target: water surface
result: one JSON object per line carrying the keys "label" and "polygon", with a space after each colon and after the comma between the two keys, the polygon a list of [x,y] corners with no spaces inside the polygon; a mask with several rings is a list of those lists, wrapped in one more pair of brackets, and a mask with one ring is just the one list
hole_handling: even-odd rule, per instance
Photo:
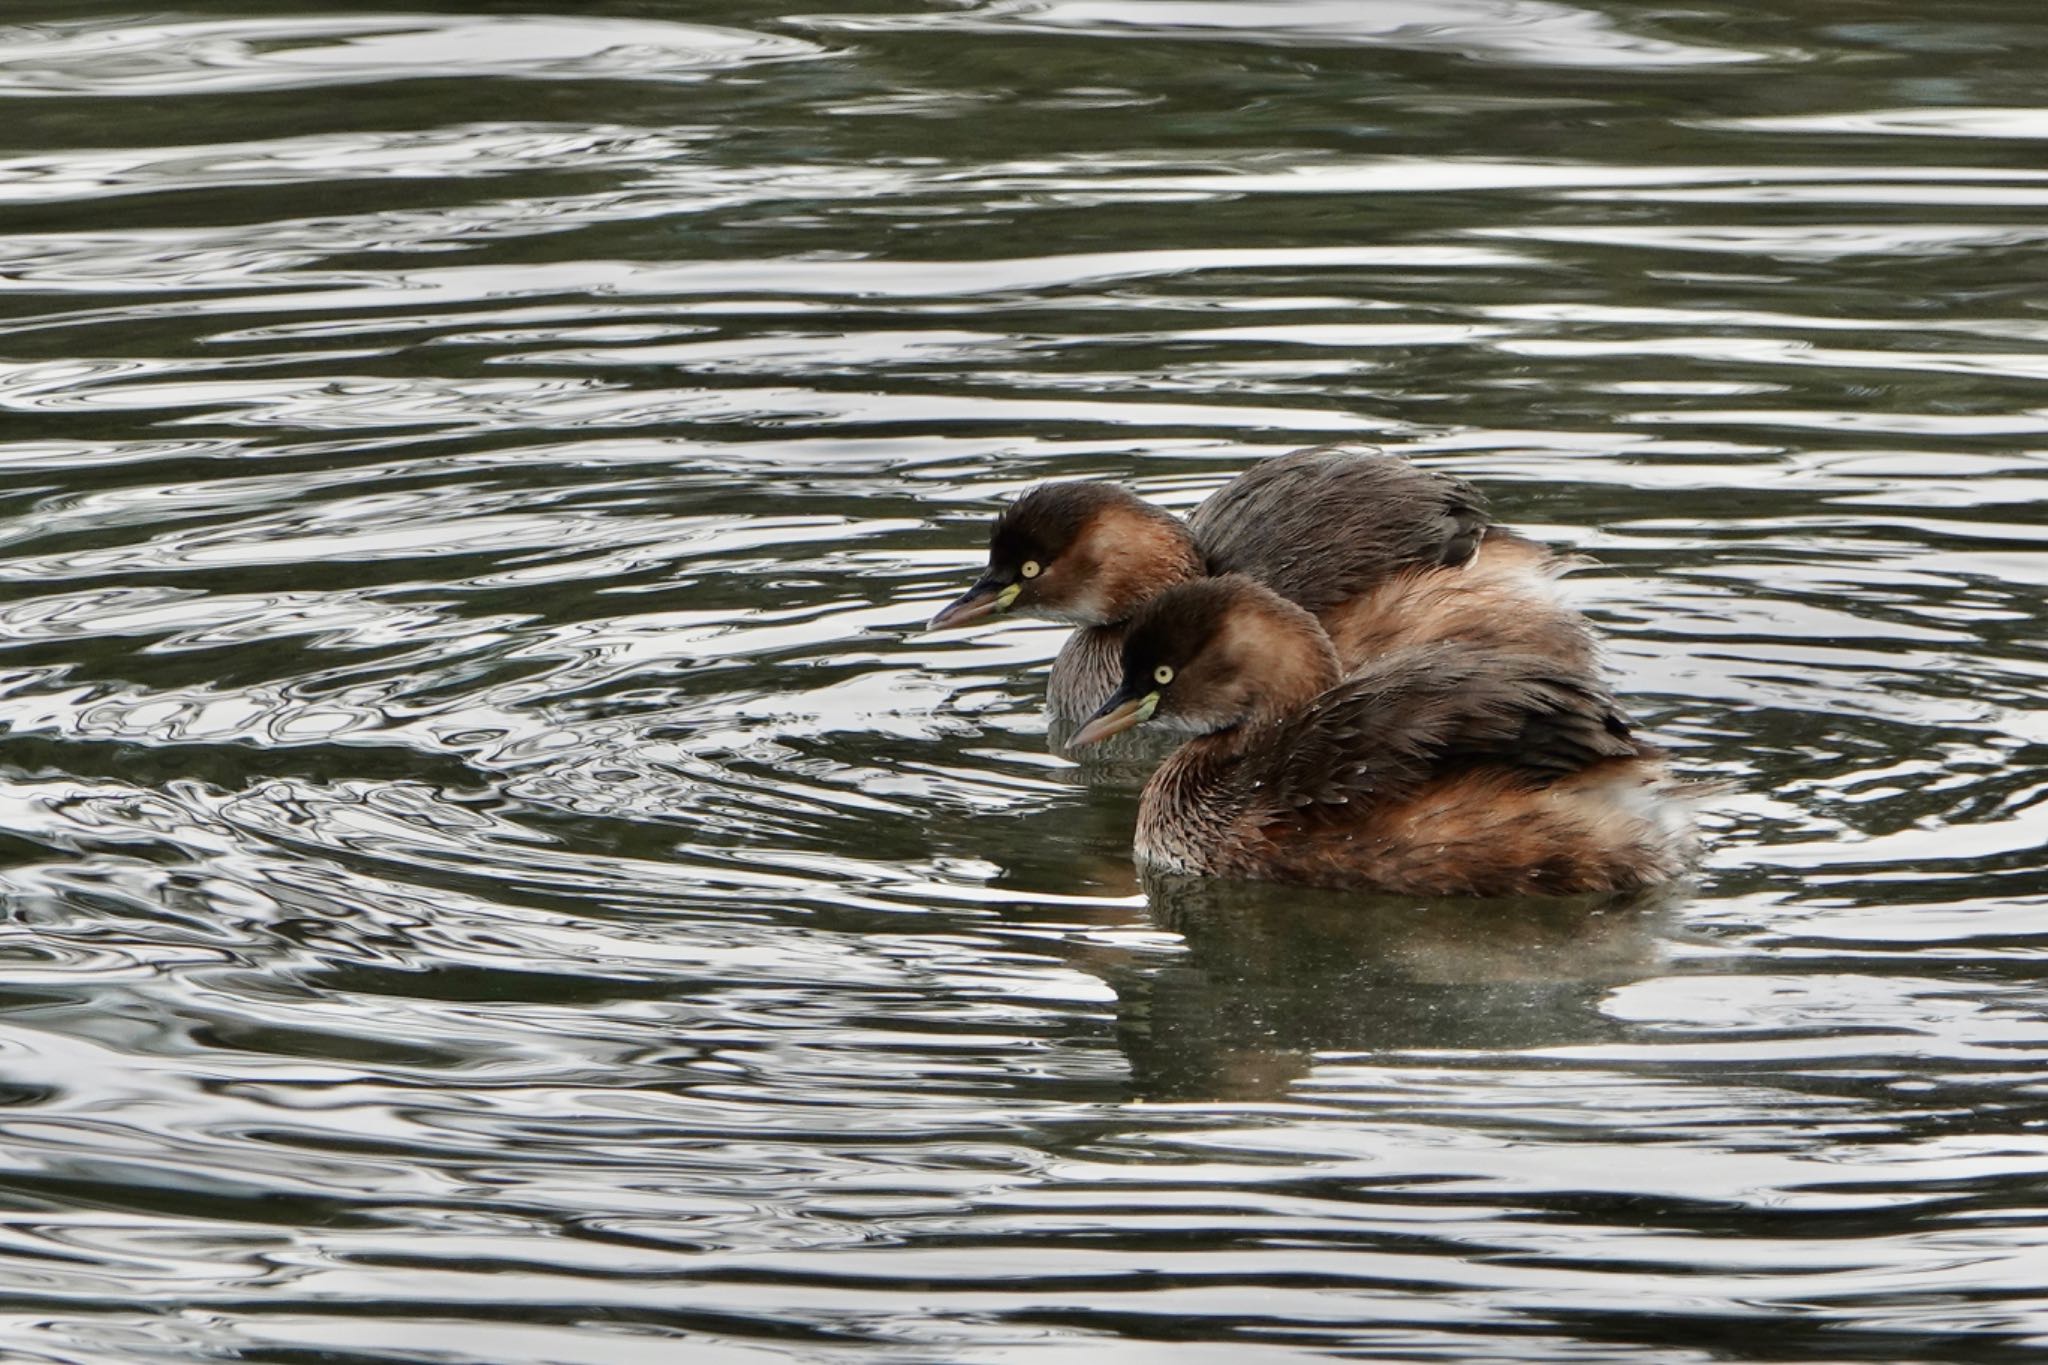
{"label": "water surface", "polygon": [[[2020,1361],[2048,1346],[2048,918],[2048,603],[2045,24],[2022,0],[1805,7],[1482,0],[864,0],[799,16],[761,5],[363,8],[211,2],[163,13],[68,0],[0,28],[0,735],[0,1337],[19,1360],[328,1362],[1545,1360]],[[1043,477],[1113,476],[1182,509],[1259,457],[1334,438],[1368,440],[1480,482],[1505,521],[1592,558],[1572,589],[1609,635],[1615,683],[1688,774],[1730,783],[1697,884],[1659,904],[1454,905],[1139,882],[1127,856],[1134,797],[1048,757],[1038,699],[1058,629],[1024,623],[938,638],[911,629],[970,577],[990,510]]]}

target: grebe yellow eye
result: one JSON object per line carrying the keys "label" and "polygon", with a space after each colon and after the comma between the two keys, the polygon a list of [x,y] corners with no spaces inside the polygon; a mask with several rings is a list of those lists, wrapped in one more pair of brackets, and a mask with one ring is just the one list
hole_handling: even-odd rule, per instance
{"label": "grebe yellow eye", "polygon": [[1036,560],[1028,560],[1023,563],[1020,569],[1021,576],[1026,579],[1035,579],[1042,571],[1042,567]]}
{"label": "grebe yellow eye", "polygon": [[1153,672],[1154,681],[1163,686],[1171,683],[1175,675],[1174,669],[1170,666],[1162,664],[1156,667]]}

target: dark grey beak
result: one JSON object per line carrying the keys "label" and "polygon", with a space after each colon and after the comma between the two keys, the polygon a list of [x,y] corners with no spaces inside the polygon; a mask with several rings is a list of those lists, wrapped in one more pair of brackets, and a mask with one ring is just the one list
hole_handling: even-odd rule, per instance
{"label": "dark grey beak", "polygon": [[969,624],[1005,610],[1013,603],[1021,589],[1021,585],[986,574],[969,589],[935,615],[925,628],[930,632]]}
{"label": "dark grey beak", "polygon": [[1086,747],[1129,729],[1149,719],[1158,707],[1162,694],[1157,689],[1135,695],[1126,681],[1081,728],[1068,738],[1064,747],[1071,749]]}

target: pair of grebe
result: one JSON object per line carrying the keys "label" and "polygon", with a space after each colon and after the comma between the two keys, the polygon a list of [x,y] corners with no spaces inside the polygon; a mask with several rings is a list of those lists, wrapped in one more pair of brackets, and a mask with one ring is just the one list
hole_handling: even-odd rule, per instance
{"label": "pair of grebe", "polygon": [[1185,522],[1108,483],[1041,484],[1006,508],[994,527],[986,573],[931,621],[935,630],[1008,612],[1077,626],[1053,664],[1047,705],[1068,749],[1086,749],[1141,725],[1186,739],[1152,774],[1141,797],[1135,848],[1140,862],[1165,871],[1438,895],[1561,894],[1642,889],[1681,876],[1695,847],[1687,805],[1656,747],[1636,737],[1601,679],[1592,629],[1553,589],[1564,560],[1489,520],[1468,484],[1374,451],[1325,446],[1264,461],[1213,495]]}

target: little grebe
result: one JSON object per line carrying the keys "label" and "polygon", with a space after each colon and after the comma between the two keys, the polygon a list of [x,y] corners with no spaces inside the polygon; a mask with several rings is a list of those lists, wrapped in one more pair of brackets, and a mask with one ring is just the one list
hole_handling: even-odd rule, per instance
{"label": "little grebe", "polygon": [[931,630],[963,625],[1003,611],[1078,626],[1054,662],[1047,698],[1057,732],[1091,715],[1117,683],[1121,648],[1131,616],[1165,589],[1215,574],[1246,573],[1318,616],[1347,667],[1399,647],[1432,641],[1465,640],[1538,654],[1590,677],[1597,673],[1593,636],[1581,617],[1558,598],[1551,581],[1569,562],[1490,521],[1469,484],[1368,448],[1335,446],[1308,449],[1263,461],[1215,493],[1186,522],[1114,485],[1088,481],[1039,484],[1006,508],[993,527],[987,569],[974,586],[931,619]]}
{"label": "little grebe", "polygon": [[1137,613],[1121,650],[1121,684],[1071,742],[1082,747],[1145,722],[1192,737],[1153,774],[1141,797],[1135,847],[1140,862],[1168,871],[1435,895],[1563,894],[1633,890],[1670,880],[1684,872],[1695,843],[1686,801],[1655,747],[1634,738],[1601,684],[1542,655],[1445,640],[1396,648],[1345,676],[1329,638],[1309,613],[1242,575],[1171,587]]}

